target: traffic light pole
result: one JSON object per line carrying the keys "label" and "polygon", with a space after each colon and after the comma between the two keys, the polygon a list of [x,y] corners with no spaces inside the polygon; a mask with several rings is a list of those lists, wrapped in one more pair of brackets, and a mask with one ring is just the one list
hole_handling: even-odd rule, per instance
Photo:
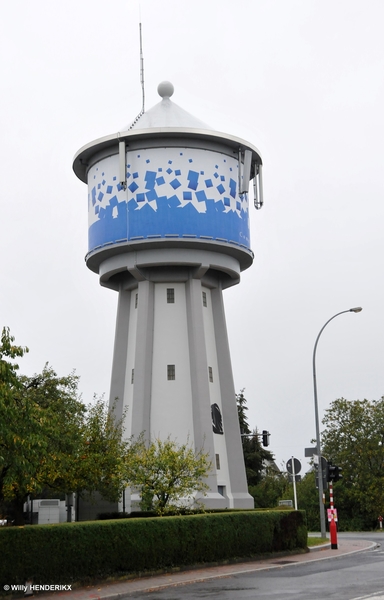
{"label": "traffic light pole", "polygon": [[320,434],[320,430],[318,408],[317,386],[316,375],[316,351],[319,339],[324,329],[333,319],[342,314],[349,312],[359,312],[362,310],[359,306],[351,309],[339,312],[329,319],[324,325],[317,336],[313,352],[313,373],[314,395],[315,415],[316,437],[316,448],[318,459],[318,471],[319,475],[318,479],[319,501],[320,517],[321,537],[326,537],[325,517],[324,510],[324,501],[323,503],[324,490],[322,474],[321,451]]}

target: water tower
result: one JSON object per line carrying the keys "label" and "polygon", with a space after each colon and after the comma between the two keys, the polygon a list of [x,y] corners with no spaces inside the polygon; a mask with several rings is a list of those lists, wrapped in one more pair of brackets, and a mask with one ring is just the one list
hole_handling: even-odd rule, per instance
{"label": "water tower", "polygon": [[170,437],[180,443],[190,442],[195,448],[209,451],[213,467],[208,479],[209,491],[203,502],[208,507],[253,508],[253,500],[247,488],[222,294],[224,289],[240,282],[240,272],[251,266],[254,257],[250,248],[248,189],[253,178],[256,209],[262,205],[261,186],[261,158],[258,150],[243,139],[217,132],[185,111],[172,101],[173,85],[164,81],[158,88],[161,101],[120,132],[96,140],[81,148],[75,156],[73,168],[77,176],[88,185],[89,244],[86,262],[88,268],[98,274],[101,285],[119,292],[110,397],[112,403],[116,398],[119,414],[127,407],[126,432],[128,436],[143,433],[149,439]]}

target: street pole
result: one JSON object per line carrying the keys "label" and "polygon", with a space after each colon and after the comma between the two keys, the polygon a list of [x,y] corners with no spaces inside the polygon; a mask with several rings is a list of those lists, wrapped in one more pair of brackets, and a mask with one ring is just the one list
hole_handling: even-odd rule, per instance
{"label": "street pole", "polygon": [[292,476],[293,482],[294,498],[294,502],[295,510],[299,509],[298,508],[297,501],[296,480],[295,464],[294,462],[295,460],[293,456],[292,457]]}
{"label": "street pole", "polygon": [[340,315],[348,312],[352,312],[356,313],[361,312],[362,308],[360,307],[356,307],[337,313],[327,321],[321,329],[316,339],[313,352],[313,374],[314,396],[315,417],[316,437],[316,448],[318,459],[318,480],[319,502],[320,515],[321,537],[326,537],[325,519],[323,498],[324,492],[322,472],[321,450],[319,417],[317,389],[316,370],[316,351],[319,339],[326,326],[335,318]]}

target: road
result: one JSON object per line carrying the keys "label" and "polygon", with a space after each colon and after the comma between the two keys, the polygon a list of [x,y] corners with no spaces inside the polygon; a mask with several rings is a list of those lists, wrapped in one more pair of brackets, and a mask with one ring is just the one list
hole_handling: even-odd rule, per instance
{"label": "road", "polygon": [[345,538],[354,539],[359,537],[377,542],[379,547],[367,551],[327,560],[318,560],[306,563],[294,563],[294,556],[280,561],[280,567],[246,573],[184,585],[169,587],[159,590],[132,593],[124,596],[127,600],[132,598],[154,600],[196,600],[200,599],[217,600],[241,600],[246,599],[269,600],[324,600],[384,600],[384,533],[368,533],[354,534],[339,534],[339,539]]}

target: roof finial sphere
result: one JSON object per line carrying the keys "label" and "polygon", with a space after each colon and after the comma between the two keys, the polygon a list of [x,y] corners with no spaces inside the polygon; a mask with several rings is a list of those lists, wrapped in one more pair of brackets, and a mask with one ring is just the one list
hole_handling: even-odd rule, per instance
{"label": "roof finial sphere", "polygon": [[163,98],[169,98],[173,95],[174,91],[174,87],[172,83],[168,81],[162,81],[158,86],[157,90],[159,95]]}

